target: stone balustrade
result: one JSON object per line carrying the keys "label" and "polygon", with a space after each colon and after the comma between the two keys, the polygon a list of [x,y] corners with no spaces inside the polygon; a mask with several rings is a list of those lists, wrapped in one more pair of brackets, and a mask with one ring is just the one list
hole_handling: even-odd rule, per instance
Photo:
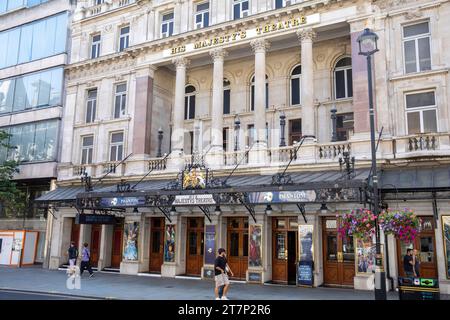
{"label": "stone balustrade", "polygon": [[429,133],[427,134],[418,134],[401,137],[396,137],[392,139],[394,158],[407,158],[421,156],[435,156],[450,155],[450,135],[447,133]]}
{"label": "stone balustrade", "polygon": [[101,4],[95,5],[88,7],[83,8],[82,11],[82,18],[87,18],[101,14],[106,12],[112,10],[127,6],[135,3],[137,1],[135,0],[106,0]]}
{"label": "stone balustrade", "polygon": [[167,167],[167,158],[153,158],[155,159],[150,159],[148,162],[148,170],[158,171],[165,170]]}

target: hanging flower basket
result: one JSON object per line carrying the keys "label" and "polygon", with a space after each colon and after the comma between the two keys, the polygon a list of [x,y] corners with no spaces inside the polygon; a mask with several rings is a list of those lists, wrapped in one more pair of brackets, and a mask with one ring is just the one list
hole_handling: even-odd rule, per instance
{"label": "hanging flower basket", "polygon": [[353,236],[364,240],[371,239],[375,232],[376,216],[369,210],[365,208],[357,208],[348,213],[347,213],[342,216],[336,215],[341,218],[340,223],[338,227],[338,231],[342,237]]}
{"label": "hanging flower basket", "polygon": [[385,234],[391,234],[405,243],[411,243],[415,239],[417,235],[420,231],[421,219],[415,215],[411,209],[405,208],[402,210],[396,211],[386,210],[380,213],[379,220],[380,226]]}

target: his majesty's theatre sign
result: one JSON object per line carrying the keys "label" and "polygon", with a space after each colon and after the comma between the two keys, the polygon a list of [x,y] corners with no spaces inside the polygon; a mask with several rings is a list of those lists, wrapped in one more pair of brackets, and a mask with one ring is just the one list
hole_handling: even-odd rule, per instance
{"label": "his majesty's theatre sign", "polygon": [[229,33],[188,44],[175,47],[164,51],[164,56],[168,56],[195,51],[201,49],[218,46],[224,44],[237,42],[241,40],[253,38],[266,34],[291,29],[295,29],[301,26],[320,22],[320,14],[313,14],[315,15],[297,17],[263,25],[252,29],[245,30]]}

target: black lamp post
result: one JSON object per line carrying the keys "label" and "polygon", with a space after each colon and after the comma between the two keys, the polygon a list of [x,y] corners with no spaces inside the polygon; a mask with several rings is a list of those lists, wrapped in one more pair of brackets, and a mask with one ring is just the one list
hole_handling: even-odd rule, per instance
{"label": "black lamp post", "polygon": [[159,128],[158,133],[158,148],[157,157],[162,157],[162,152],[161,152],[163,136],[163,132],[162,128]]}
{"label": "black lamp post", "polygon": [[282,110],[279,117],[280,119],[280,130],[281,128],[280,137],[280,142],[279,147],[284,147],[286,146],[285,137],[285,133],[286,117],[283,111]]}
{"label": "black lamp post", "polygon": [[372,168],[373,202],[374,213],[377,217],[376,222],[376,257],[375,280],[375,300],[387,300],[386,291],[386,279],[381,257],[380,230],[378,221],[379,211],[378,186],[378,182],[376,162],[375,132],[374,109],[373,104],[372,71],[372,61],[371,56],[379,50],[377,46],[378,35],[366,28],[362,34],[358,37],[357,41],[359,45],[359,55],[366,56],[367,60],[368,82],[369,108],[371,144]]}
{"label": "black lamp post", "polygon": [[330,109],[331,114],[332,126],[332,136],[331,140],[332,142],[336,142],[337,140],[337,114],[336,116],[337,111],[336,107],[334,104],[331,110]]}
{"label": "black lamp post", "polygon": [[234,151],[237,152],[239,148],[239,139],[240,121],[239,117],[236,113],[235,118],[234,124],[235,136],[235,142]]}

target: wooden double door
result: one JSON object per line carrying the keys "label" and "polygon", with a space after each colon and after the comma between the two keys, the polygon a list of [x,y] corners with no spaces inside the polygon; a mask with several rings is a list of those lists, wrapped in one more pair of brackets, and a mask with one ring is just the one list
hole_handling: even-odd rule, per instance
{"label": "wooden double door", "polygon": [[355,266],[355,250],[353,237],[341,237],[337,230],[339,221],[339,219],[335,217],[324,217],[322,220],[323,251],[324,269],[324,284],[332,286],[354,286]]}
{"label": "wooden double door", "polygon": [[165,218],[151,218],[150,241],[149,267],[149,271],[159,273],[161,272],[161,267],[163,263],[164,249],[164,240]]}
{"label": "wooden double door", "polygon": [[123,242],[124,226],[123,219],[121,219],[115,224],[113,229],[111,259],[111,267],[114,268],[120,268],[120,264],[122,260],[123,246]]}
{"label": "wooden double door", "polygon": [[97,267],[100,253],[100,245],[101,239],[102,225],[97,224],[93,224],[92,226],[91,224],[91,233],[90,254],[91,259],[90,257],[91,266],[93,267]]}
{"label": "wooden double door", "polygon": [[233,276],[232,279],[242,280],[246,280],[246,274],[248,267],[249,233],[248,235],[249,230],[248,217],[234,217],[232,218],[228,218],[227,225],[227,257],[228,263],[234,274],[234,278]]}
{"label": "wooden double door", "polygon": [[188,218],[187,221],[186,262],[186,274],[188,275],[197,276],[201,275],[201,269],[203,265],[204,249],[204,218]]}
{"label": "wooden double door", "polygon": [[277,283],[292,284],[296,284],[296,270],[298,258],[298,217],[272,217],[272,281]]}
{"label": "wooden double door", "polygon": [[404,243],[397,239],[397,246],[399,273],[400,278],[406,276],[404,271],[403,262],[404,257],[408,248],[415,249],[419,252],[417,254],[420,264],[419,273],[420,277],[427,278],[438,278],[435,244],[435,221],[433,216],[420,217],[422,220],[419,233],[413,242],[409,244]]}

